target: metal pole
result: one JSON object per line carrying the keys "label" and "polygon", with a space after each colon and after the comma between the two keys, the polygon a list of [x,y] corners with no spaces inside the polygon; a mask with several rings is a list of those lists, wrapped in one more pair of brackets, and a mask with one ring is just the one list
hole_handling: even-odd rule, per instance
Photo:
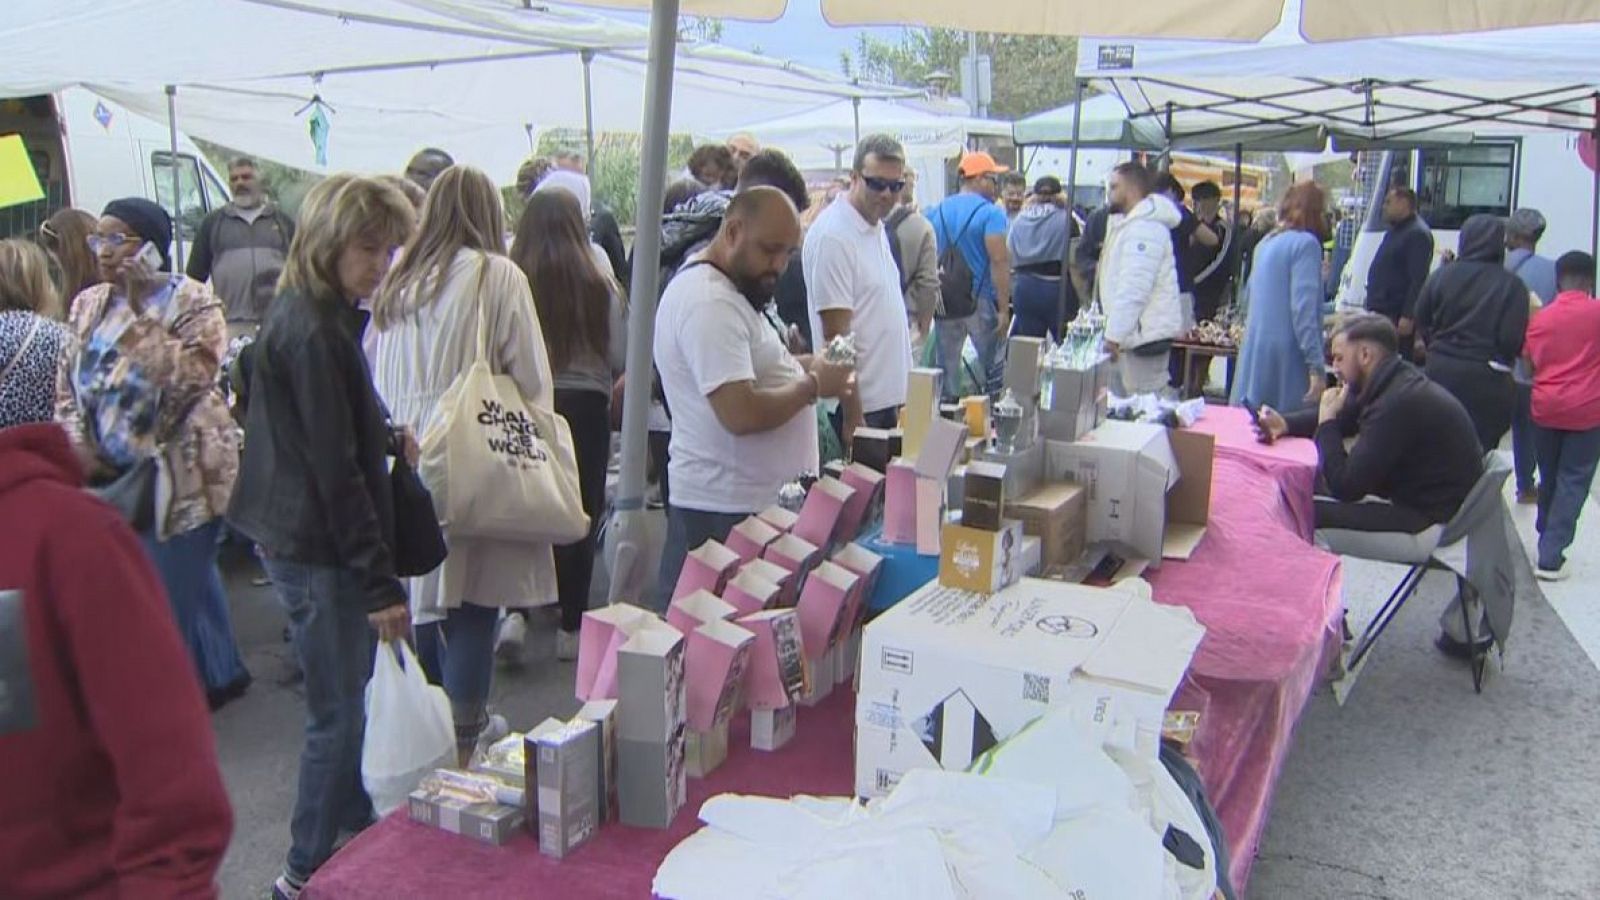
{"label": "metal pole", "polygon": [[[1240,229],[1242,218],[1241,202],[1242,192],[1242,143],[1236,143],[1235,150],[1233,205],[1233,220],[1230,226],[1233,230],[1230,242],[1230,249],[1243,247]],[[1236,252],[1232,263],[1232,289],[1236,305],[1240,288],[1239,280],[1242,273],[1243,252]]]}
{"label": "metal pole", "polygon": [[861,100],[859,96],[851,97],[853,116],[854,142],[854,146],[859,147],[861,140],[860,109]]}
{"label": "metal pole", "polygon": [[166,85],[165,90],[167,101],[170,147],[170,161],[172,184],[172,211],[173,215],[174,265],[177,271],[184,270],[184,248],[182,232],[179,222],[181,211],[181,204],[178,132],[176,120],[176,96],[177,90],[175,85]]}
{"label": "metal pole", "polygon": [[644,570],[646,538],[644,516],[645,467],[647,452],[647,422],[652,376],[652,350],[659,281],[662,206],[665,188],[679,0],[652,0],[641,154],[640,187],[637,200],[633,271],[631,281],[622,430],[620,483],[614,505],[615,555],[609,596],[610,602],[645,600],[652,590],[653,574]]}
{"label": "metal pole", "polygon": [[582,71],[586,140],[586,165],[593,166],[595,150],[595,134],[593,114],[593,105],[591,71],[591,66],[594,55],[594,51],[590,49],[585,49],[580,52],[582,64]]}
{"label": "metal pole", "polygon": [[1593,98],[1594,110],[1593,109],[1594,125],[1591,135],[1594,163],[1592,187],[1591,236],[1591,257],[1600,257],[1600,93],[1596,93]]}
{"label": "metal pole", "polygon": [[[1068,294],[1072,289],[1071,271],[1073,250],[1076,244],[1072,232],[1075,221],[1075,207],[1076,170],[1081,132],[1081,112],[1085,83],[1083,79],[1075,79],[1075,97],[1072,121],[1071,144],[1069,152],[1069,167],[1066,193],[1068,238],[1066,242],[1062,264],[1056,321],[1058,326],[1064,322]],[[1079,297],[1080,311],[1088,298]]]}

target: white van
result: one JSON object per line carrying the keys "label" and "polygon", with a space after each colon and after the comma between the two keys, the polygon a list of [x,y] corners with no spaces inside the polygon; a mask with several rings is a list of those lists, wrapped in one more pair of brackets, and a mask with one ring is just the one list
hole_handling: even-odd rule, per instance
{"label": "white van", "polygon": [[1455,147],[1385,152],[1375,172],[1361,227],[1339,281],[1336,303],[1341,312],[1364,308],[1368,271],[1387,228],[1382,215],[1383,197],[1391,185],[1406,185],[1417,192],[1421,217],[1433,231],[1437,265],[1439,251],[1457,249],[1460,229],[1469,216],[1480,213],[1507,216],[1516,208],[1533,207],[1545,216],[1548,226],[1539,248],[1542,255],[1553,258],[1572,250],[1589,251],[1594,233],[1592,198],[1595,175],[1579,156],[1579,135],[1566,133],[1544,133],[1517,138],[1485,139]]}
{"label": "white van", "polygon": [[72,88],[53,94],[0,100],[0,134],[21,134],[46,195],[43,201],[0,209],[0,237],[33,237],[39,225],[55,210],[71,205],[97,216],[110,200],[136,195],[156,201],[173,214],[187,249],[204,215],[228,202],[230,196],[224,182],[191,139],[180,133],[178,142],[179,204],[173,205],[172,168],[174,161],[167,124],[136,115],[86,89]]}

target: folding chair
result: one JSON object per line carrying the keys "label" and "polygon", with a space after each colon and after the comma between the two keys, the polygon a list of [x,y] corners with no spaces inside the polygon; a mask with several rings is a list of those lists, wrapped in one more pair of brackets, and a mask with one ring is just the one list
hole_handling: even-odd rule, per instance
{"label": "folding chair", "polygon": [[[1512,469],[1500,454],[1490,452],[1485,459],[1485,471],[1450,522],[1415,535],[1404,534],[1318,531],[1318,540],[1334,552],[1359,558],[1410,566],[1406,573],[1356,641],[1347,641],[1342,656],[1342,673],[1332,684],[1336,700],[1343,705],[1377,640],[1408,600],[1412,598],[1429,571],[1445,571],[1456,575],[1458,593],[1452,604],[1460,610],[1463,631],[1467,645],[1474,649],[1470,667],[1475,693],[1481,693],[1489,649],[1478,649],[1478,628],[1483,608],[1482,599],[1465,575],[1466,539],[1486,516],[1505,516],[1503,489]],[[1447,608],[1446,619],[1453,613]]]}

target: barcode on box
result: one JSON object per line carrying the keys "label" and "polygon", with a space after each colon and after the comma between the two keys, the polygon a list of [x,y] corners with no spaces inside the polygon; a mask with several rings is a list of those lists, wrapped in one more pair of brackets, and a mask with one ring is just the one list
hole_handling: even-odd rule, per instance
{"label": "barcode on box", "polygon": [[913,675],[914,654],[908,650],[893,648],[884,648],[881,652],[881,667],[883,671],[906,675]]}
{"label": "barcode on box", "polygon": [[895,787],[902,776],[902,773],[884,769],[877,769],[876,773],[875,786],[878,791],[891,791]]}
{"label": "barcode on box", "polygon": [[1023,673],[1024,683],[1023,700],[1049,704],[1050,700],[1050,678],[1047,676],[1028,673]]}

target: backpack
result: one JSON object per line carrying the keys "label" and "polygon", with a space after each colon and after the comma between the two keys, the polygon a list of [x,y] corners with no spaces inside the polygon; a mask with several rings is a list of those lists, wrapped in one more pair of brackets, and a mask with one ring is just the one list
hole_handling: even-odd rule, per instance
{"label": "backpack", "polygon": [[906,206],[898,206],[885,221],[885,226],[891,255],[897,270],[902,294],[906,291],[910,284],[903,257],[903,250],[897,232],[899,227],[909,216],[912,212],[911,208]]}
{"label": "backpack", "polygon": [[[978,305],[972,270],[960,248],[960,241],[980,210],[984,209],[981,205],[974,209],[961,229],[952,236],[939,258],[940,301],[936,314],[937,319],[962,319],[978,313]],[[944,218],[945,210],[942,204],[939,209],[940,223],[948,233],[948,227]],[[989,277],[986,270],[984,277]]]}

